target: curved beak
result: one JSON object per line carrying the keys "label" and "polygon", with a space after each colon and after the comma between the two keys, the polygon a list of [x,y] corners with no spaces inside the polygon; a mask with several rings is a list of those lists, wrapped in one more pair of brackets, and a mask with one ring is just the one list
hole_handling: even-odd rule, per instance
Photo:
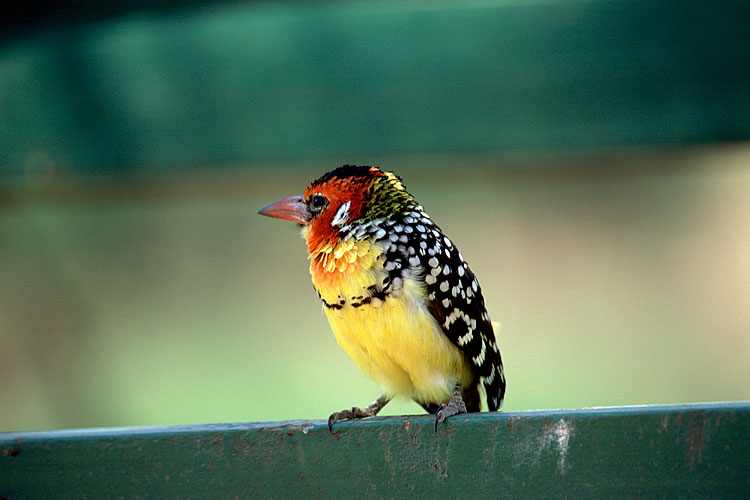
{"label": "curved beak", "polygon": [[310,220],[310,215],[302,196],[293,196],[276,201],[259,210],[258,214],[289,221],[304,225],[308,224]]}

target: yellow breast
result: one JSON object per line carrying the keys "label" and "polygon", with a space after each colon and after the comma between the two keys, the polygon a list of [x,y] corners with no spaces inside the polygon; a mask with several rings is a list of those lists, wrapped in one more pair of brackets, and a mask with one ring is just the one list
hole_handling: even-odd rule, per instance
{"label": "yellow breast", "polygon": [[462,354],[447,338],[424,306],[416,286],[408,282],[400,298],[387,298],[379,307],[370,305],[354,308],[326,309],[326,313],[338,343],[363,372],[382,387],[383,391],[390,397],[401,396],[425,403],[440,403],[449,401],[456,383],[460,383],[465,387],[470,386],[472,375]]}
{"label": "yellow breast", "polygon": [[[386,395],[393,397],[407,397],[423,403],[440,403],[449,401],[456,383],[468,387],[472,380],[472,373],[463,355],[444,334],[426,307],[424,286],[414,278],[404,280],[403,288],[398,296],[390,295],[383,301],[378,300],[356,307],[346,304],[339,308],[323,307],[338,343],[363,372],[380,386]],[[347,260],[346,271],[340,271],[334,251],[330,252],[324,270],[311,263],[311,272],[314,284],[324,300],[331,305],[361,295],[367,287],[382,278],[384,272],[376,264],[380,251],[376,245],[355,246],[340,255]],[[356,252],[357,258],[349,260],[352,252]]]}

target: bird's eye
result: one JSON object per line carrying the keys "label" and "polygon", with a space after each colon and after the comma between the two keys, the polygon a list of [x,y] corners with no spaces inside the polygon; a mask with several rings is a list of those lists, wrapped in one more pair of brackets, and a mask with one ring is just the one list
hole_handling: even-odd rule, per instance
{"label": "bird's eye", "polygon": [[320,212],[328,203],[328,201],[324,195],[320,194],[315,194],[310,198],[309,203],[310,209],[314,212]]}

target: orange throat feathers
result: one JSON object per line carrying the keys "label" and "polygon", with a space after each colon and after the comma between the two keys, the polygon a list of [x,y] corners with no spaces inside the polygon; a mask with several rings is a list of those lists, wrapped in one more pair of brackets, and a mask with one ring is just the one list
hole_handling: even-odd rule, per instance
{"label": "orange throat feathers", "polygon": [[359,241],[352,238],[345,241],[332,239],[327,240],[311,239],[309,231],[302,231],[307,240],[310,261],[310,272],[313,283],[324,298],[333,296],[354,294],[373,283],[375,279],[373,267],[381,252],[379,246],[368,241]]}

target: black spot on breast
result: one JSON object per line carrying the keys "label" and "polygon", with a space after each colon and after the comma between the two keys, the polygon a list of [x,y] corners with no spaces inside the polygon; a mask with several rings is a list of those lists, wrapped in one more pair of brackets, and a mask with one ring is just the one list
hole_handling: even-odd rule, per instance
{"label": "black spot on breast", "polygon": [[343,308],[344,301],[341,302],[343,303],[337,303],[329,304],[326,300],[321,298],[321,300],[325,307],[331,309],[339,310]]}

